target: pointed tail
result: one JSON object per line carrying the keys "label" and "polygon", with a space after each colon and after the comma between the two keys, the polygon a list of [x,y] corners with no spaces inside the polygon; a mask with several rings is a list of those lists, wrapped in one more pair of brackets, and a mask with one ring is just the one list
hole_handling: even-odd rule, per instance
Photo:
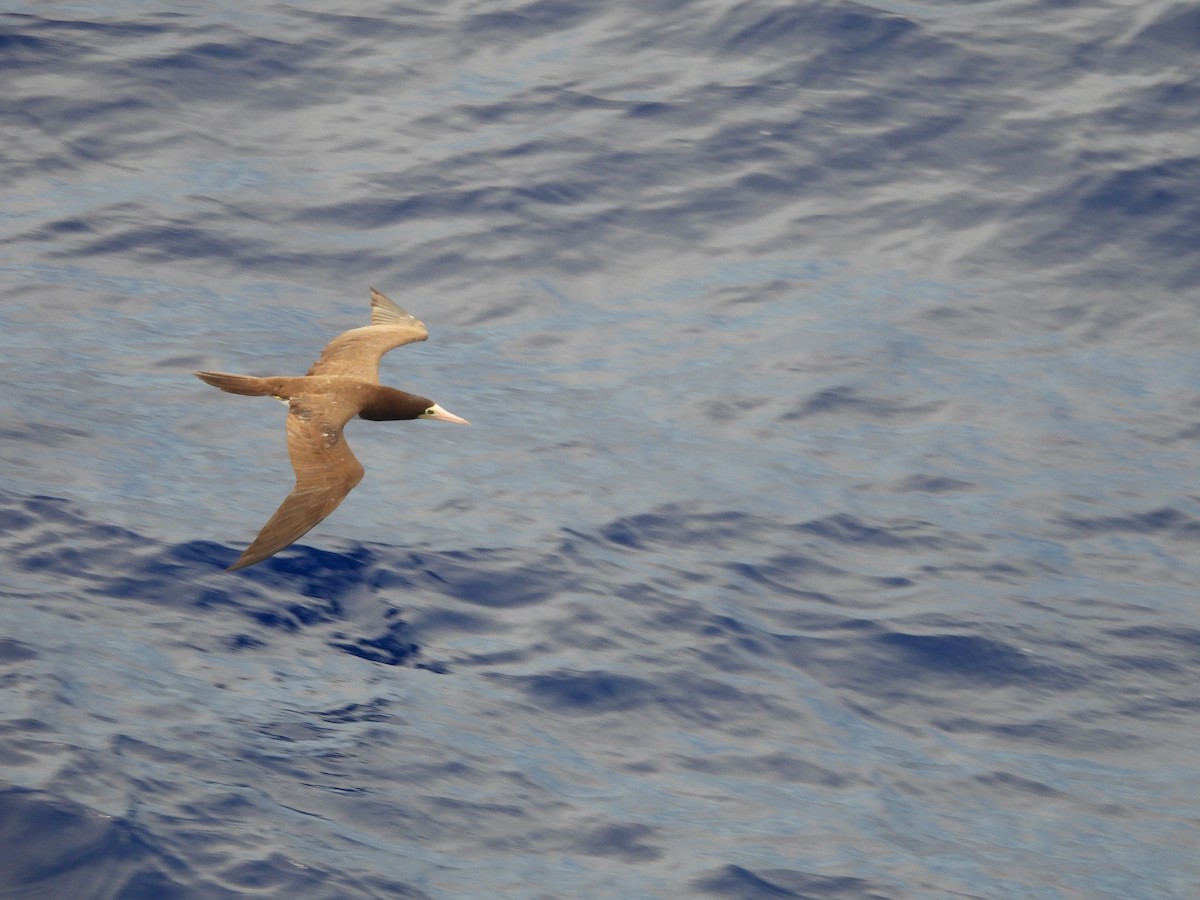
{"label": "pointed tail", "polygon": [[198,371],[193,374],[207,383],[224,391],[240,395],[257,396],[275,395],[279,387],[277,378],[265,378],[217,372]]}

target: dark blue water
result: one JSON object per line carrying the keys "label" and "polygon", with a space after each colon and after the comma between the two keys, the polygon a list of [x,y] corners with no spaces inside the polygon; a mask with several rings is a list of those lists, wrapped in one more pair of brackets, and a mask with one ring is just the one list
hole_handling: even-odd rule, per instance
{"label": "dark blue water", "polygon": [[[0,19],[0,593],[0,896],[30,898],[1193,897],[1200,878],[1200,450],[1200,11],[1187,3],[694,3],[176,4],[14,3]],[[372,284],[427,322],[432,339],[386,357],[383,380],[431,397],[474,424],[358,423],[347,430],[368,476],[334,515],[278,557],[239,573],[224,573],[291,486],[279,405],[209,389],[193,369],[299,375],[333,334],[364,323]]]}

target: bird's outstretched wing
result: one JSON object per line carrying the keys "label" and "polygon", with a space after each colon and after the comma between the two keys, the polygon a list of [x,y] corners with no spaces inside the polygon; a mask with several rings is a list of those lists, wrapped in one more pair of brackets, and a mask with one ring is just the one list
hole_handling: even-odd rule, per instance
{"label": "bird's outstretched wing", "polygon": [[293,399],[286,424],[288,450],[296,477],[295,487],[230,570],[240,569],[265,559],[294,542],[331,513],[362,478],[365,471],[344,440],[343,429],[345,422],[324,414],[320,406],[310,400]]}
{"label": "bird's outstretched wing", "polygon": [[346,331],[329,342],[316,362],[306,374],[310,376],[323,375],[347,376],[378,383],[379,361],[383,354],[405,344],[428,339],[428,331],[425,325],[381,293],[371,288],[372,325]]}

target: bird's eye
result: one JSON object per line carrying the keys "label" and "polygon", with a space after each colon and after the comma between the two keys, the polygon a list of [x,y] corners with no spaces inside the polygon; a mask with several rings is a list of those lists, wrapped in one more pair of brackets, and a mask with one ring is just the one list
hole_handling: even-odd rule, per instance
{"label": "bird's eye", "polygon": [[425,411],[425,415],[432,416],[434,413],[434,409],[431,407]]}

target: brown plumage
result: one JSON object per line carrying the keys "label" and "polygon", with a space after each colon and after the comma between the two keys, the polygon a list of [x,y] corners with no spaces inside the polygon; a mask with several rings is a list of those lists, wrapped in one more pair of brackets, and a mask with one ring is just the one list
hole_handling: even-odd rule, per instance
{"label": "brown plumage", "polygon": [[295,487],[230,570],[236,570],[257,563],[290,545],[330,514],[362,478],[365,471],[344,440],[343,427],[355,415],[368,420],[383,421],[429,418],[468,424],[428,399],[378,384],[379,358],[391,349],[428,338],[427,327],[378,291],[371,289],[371,325],[346,331],[328,343],[317,361],[303,377],[257,377],[215,372],[195,372],[200,379],[227,392],[252,396],[272,396],[290,405],[286,425],[288,451],[296,477]]}

